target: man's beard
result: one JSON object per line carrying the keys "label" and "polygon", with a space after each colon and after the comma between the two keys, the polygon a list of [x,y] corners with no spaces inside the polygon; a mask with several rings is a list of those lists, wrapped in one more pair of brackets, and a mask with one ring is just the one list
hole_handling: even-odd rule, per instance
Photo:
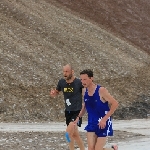
{"label": "man's beard", "polygon": [[67,80],[70,80],[72,78],[72,74],[70,74],[67,78],[65,75],[65,79]]}

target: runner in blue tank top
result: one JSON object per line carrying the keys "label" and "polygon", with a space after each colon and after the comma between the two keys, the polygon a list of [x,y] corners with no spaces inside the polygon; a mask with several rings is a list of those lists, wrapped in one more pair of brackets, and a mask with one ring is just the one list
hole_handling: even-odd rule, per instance
{"label": "runner in blue tank top", "polygon": [[88,124],[85,129],[86,130],[89,132],[95,132],[95,134],[99,137],[101,137],[112,136],[113,134],[111,118],[110,116],[106,122],[106,124],[105,128],[100,130],[98,124],[101,120],[107,113],[110,109],[109,110],[108,102],[105,102],[105,103],[100,99],[99,92],[100,87],[98,84],[95,90],[95,93],[91,96],[88,95],[88,90],[87,88],[84,96],[84,99],[85,105],[88,115]]}
{"label": "runner in blue tank top", "polygon": [[83,94],[84,98],[84,103],[80,112],[77,118],[74,122],[76,124],[79,120],[80,116],[81,118],[87,111],[88,117],[88,123],[85,129],[87,132],[87,136],[88,150],[118,150],[118,149],[117,145],[114,145],[110,148],[104,148],[105,144],[106,144],[107,136],[111,136],[113,135],[113,131],[112,126],[111,116],[117,108],[118,107],[118,103],[109,93],[106,89],[106,88],[100,86],[93,83],[93,71],[89,69],[81,71],[80,73],[80,77],[83,87],[84,85],[84,90]]}

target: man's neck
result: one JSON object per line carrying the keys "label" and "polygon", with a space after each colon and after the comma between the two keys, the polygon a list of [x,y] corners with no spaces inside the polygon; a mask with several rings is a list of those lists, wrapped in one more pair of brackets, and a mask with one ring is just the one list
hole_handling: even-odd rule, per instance
{"label": "man's neck", "polygon": [[91,91],[95,90],[96,86],[96,84],[92,83],[87,89],[89,90],[87,91]]}
{"label": "man's neck", "polygon": [[74,75],[71,79],[65,81],[68,83],[72,83],[74,81],[75,77]]}

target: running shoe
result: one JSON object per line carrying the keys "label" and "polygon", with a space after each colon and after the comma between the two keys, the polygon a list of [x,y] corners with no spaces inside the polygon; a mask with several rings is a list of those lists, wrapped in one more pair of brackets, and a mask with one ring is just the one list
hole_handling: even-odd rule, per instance
{"label": "running shoe", "polygon": [[115,145],[112,145],[112,147],[114,150],[118,150],[118,148],[117,144],[113,144]]}

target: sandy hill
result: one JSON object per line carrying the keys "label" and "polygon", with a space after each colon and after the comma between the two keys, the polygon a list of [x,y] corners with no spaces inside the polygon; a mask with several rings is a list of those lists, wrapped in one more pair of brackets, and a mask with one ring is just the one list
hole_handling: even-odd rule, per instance
{"label": "sandy hill", "polygon": [[[51,99],[49,95],[50,89],[56,86],[58,80],[62,75],[62,66],[67,63],[72,63],[77,77],[82,69],[89,68],[93,69],[95,76],[95,82],[105,86],[110,92],[119,102],[120,106],[114,115],[114,118],[120,119],[141,118],[146,117],[150,112],[150,57],[147,43],[137,45],[130,38],[126,39],[126,37],[132,37],[132,31],[125,36],[119,34],[120,29],[125,34],[124,28],[121,28],[121,23],[119,24],[120,28],[116,29],[111,32],[111,24],[108,26],[97,21],[80,11],[77,6],[84,6],[84,8],[88,14],[92,14],[97,5],[98,1],[92,1],[96,3],[86,4],[84,0],[81,5],[77,0],[73,2],[68,0],[61,1],[35,0],[30,1],[18,0],[1,0],[0,3],[0,85],[0,121],[59,121],[64,120],[64,103],[62,95],[55,99]],[[146,3],[148,1],[143,1],[142,7],[146,7],[143,11],[142,22],[147,28],[145,34],[149,39],[149,22],[145,23],[149,19],[143,12],[147,10]],[[110,8],[106,7],[107,2],[110,5],[108,1],[103,1],[101,5],[105,6],[106,12],[106,16],[110,18],[111,11],[109,12]],[[115,15],[116,6],[113,4],[111,10],[113,10]],[[127,18],[129,14],[124,13],[125,16],[121,15],[121,17]],[[140,27],[135,30],[142,34]],[[129,7],[133,6],[128,1]],[[133,11],[134,16],[138,15],[134,12]],[[140,36],[138,42],[141,43]],[[123,4],[118,6],[119,7],[123,7]],[[133,19],[131,15],[129,19]]]}

